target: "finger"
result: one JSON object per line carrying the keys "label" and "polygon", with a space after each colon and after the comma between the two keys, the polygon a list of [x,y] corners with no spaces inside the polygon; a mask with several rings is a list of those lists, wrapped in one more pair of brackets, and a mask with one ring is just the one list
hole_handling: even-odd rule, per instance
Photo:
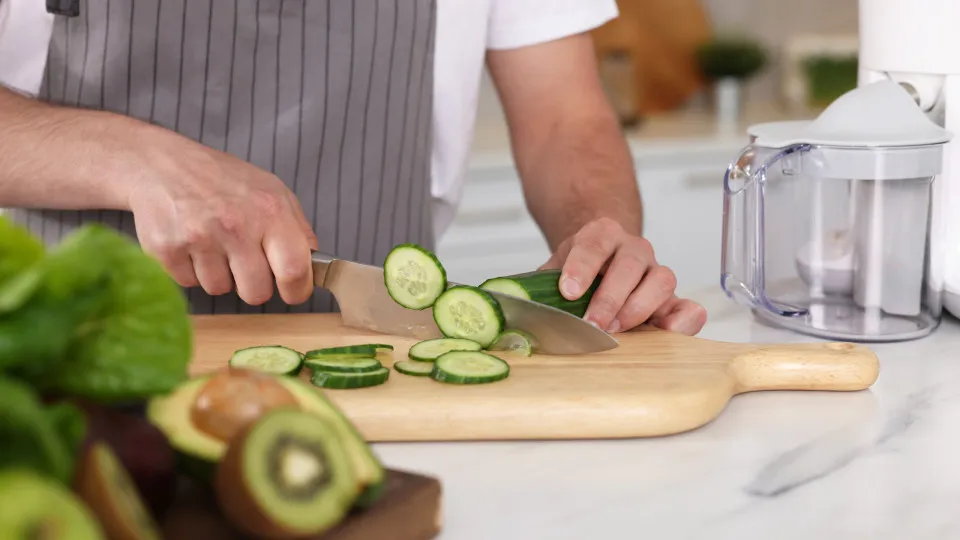
{"label": "finger", "polygon": [[194,264],[187,250],[170,248],[154,248],[143,244],[144,251],[150,254],[158,260],[173,280],[183,287],[193,287],[199,284],[197,277],[194,270]]}
{"label": "finger", "polygon": [[293,193],[288,191],[287,194],[287,199],[292,211],[294,217],[306,236],[309,247],[313,250],[319,250],[318,239],[311,224],[306,218],[299,201]]}
{"label": "finger", "polygon": [[707,319],[707,313],[704,307],[690,300],[684,299],[676,299],[672,304],[670,311],[660,316],[651,318],[651,323],[658,327],[668,331],[680,333],[688,335],[696,335],[705,326]]}
{"label": "finger", "polygon": [[227,257],[235,282],[238,295],[246,303],[253,306],[258,306],[264,304],[274,295],[274,283],[272,271],[261,246],[257,243],[238,247],[230,250]]}
{"label": "finger", "polygon": [[614,226],[605,225],[604,222],[595,222],[583,229],[574,238],[570,252],[564,263],[559,283],[560,293],[569,300],[574,300],[580,298],[587,288],[600,273],[610,258],[618,249],[624,238],[622,229],[614,230]]}
{"label": "finger", "polygon": [[639,285],[630,295],[618,313],[608,332],[622,331],[631,329],[647,321],[656,312],[658,308],[672,301],[677,282],[674,273],[667,267],[658,265],[650,268],[641,281]]}
{"label": "finger", "polygon": [[312,295],[314,287],[312,274],[310,245],[303,234],[297,234],[301,230],[293,220],[284,219],[277,226],[269,228],[263,239],[262,247],[277,284],[278,289],[283,300],[290,305],[295,305],[303,303]]}
{"label": "finger", "polygon": [[207,294],[214,296],[226,294],[232,290],[233,283],[227,258],[223,253],[211,250],[196,250],[191,253],[195,273],[199,283]]}
{"label": "finger", "polygon": [[617,317],[632,294],[644,278],[645,274],[652,263],[647,253],[643,252],[643,244],[639,242],[626,242],[615,254],[597,289],[592,298],[584,318],[595,323],[598,327],[612,333],[619,331],[621,327]]}

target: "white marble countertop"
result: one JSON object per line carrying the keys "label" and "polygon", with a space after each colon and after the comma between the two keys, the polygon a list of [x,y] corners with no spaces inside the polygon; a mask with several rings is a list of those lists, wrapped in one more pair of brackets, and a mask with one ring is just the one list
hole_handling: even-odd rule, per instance
{"label": "white marble countertop", "polygon": [[[579,441],[377,444],[376,449],[388,465],[439,476],[444,489],[444,540],[569,539],[774,539],[915,540],[960,538],[960,435],[956,431],[960,421],[960,323],[947,316],[935,334],[917,341],[871,346],[880,356],[881,374],[872,389],[857,393],[765,392],[736,396],[716,421],[692,432],[668,437],[612,441]],[[761,325],[715,287],[693,296],[708,308],[709,322],[699,337],[736,342],[804,342],[811,338]]]}

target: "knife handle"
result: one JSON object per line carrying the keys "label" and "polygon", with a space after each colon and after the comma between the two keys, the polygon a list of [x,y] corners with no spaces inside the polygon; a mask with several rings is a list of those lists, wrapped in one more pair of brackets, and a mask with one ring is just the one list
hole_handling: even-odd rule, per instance
{"label": "knife handle", "polygon": [[329,269],[335,258],[334,256],[318,251],[311,251],[311,260],[315,286],[322,287],[324,286],[326,276]]}

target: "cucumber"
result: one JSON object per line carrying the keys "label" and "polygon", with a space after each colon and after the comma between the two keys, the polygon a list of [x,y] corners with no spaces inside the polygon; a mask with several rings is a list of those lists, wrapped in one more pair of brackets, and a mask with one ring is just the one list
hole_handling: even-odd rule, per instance
{"label": "cucumber", "polygon": [[445,269],[437,257],[430,251],[416,244],[406,243],[395,246],[386,257],[384,264],[384,283],[388,293],[399,305],[412,310],[422,310],[432,306],[447,287],[447,278]]}
{"label": "cucumber", "polygon": [[312,375],[310,381],[314,386],[331,389],[354,389],[374,386],[382,384],[388,380],[390,371],[387,368],[381,367],[372,371],[353,373],[315,370]]}
{"label": "cucumber", "polygon": [[284,346],[271,345],[269,346],[257,346],[240,349],[234,352],[229,361],[230,367],[253,369],[277,375],[297,375],[302,367],[303,355],[299,352]]}
{"label": "cucumber", "polygon": [[504,329],[504,316],[499,304],[494,297],[485,291],[476,287],[457,285],[443,292],[436,301],[433,307],[433,317],[439,329],[446,337],[472,340],[484,348],[492,344]]}
{"label": "cucumber", "polygon": [[394,368],[399,372],[406,375],[417,376],[421,376],[425,377],[430,375],[434,368],[434,364],[430,362],[416,361],[407,361],[401,360],[394,363]]}
{"label": "cucumber", "polygon": [[334,347],[312,350],[308,351],[304,355],[308,358],[314,358],[334,355],[338,356],[349,355],[353,355],[359,357],[372,357],[377,355],[379,349],[389,350],[393,350],[393,346],[386,344],[362,344],[358,345],[354,345]]}
{"label": "cucumber", "polygon": [[383,367],[380,361],[375,358],[369,357],[351,358],[333,357],[323,358],[307,359],[304,363],[308,368],[314,371],[342,372],[347,373],[359,373],[375,371]]}
{"label": "cucumber", "polygon": [[509,376],[510,368],[508,364],[500,358],[483,352],[469,351],[452,351],[440,356],[435,362],[431,377],[436,381],[453,384],[481,384],[490,383],[502,380]]}
{"label": "cucumber", "polygon": [[592,297],[600,283],[600,275],[596,278],[586,292],[576,300],[568,300],[562,296],[559,290],[559,280],[561,272],[559,269],[550,269],[488,279],[481,284],[480,288],[518,297],[560,309],[579,317],[583,317]]}
{"label": "cucumber", "polygon": [[494,344],[489,347],[488,350],[495,351],[508,351],[517,353],[527,357],[531,356],[535,342],[534,337],[522,330],[508,330],[502,333]]}
{"label": "cucumber", "polygon": [[431,362],[444,353],[452,351],[477,351],[481,350],[481,346],[476,342],[467,339],[453,338],[439,338],[422,341],[411,346],[408,353],[408,357],[413,360],[424,362]]}

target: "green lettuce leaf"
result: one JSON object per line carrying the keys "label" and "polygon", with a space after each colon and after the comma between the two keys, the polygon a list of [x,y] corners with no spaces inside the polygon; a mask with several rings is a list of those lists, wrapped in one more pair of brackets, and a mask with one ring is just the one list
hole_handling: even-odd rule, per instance
{"label": "green lettuce leaf", "polygon": [[68,403],[62,403],[50,408],[44,408],[35,391],[20,381],[0,376],[0,470],[12,467],[22,467],[56,479],[65,484],[71,484],[79,448],[86,434],[86,421],[81,411]]}
{"label": "green lettuce leaf", "polygon": [[23,305],[35,291],[39,281],[39,273],[29,270],[44,257],[44,245],[24,228],[14,223],[4,216],[0,216],[0,314],[11,311]]}
{"label": "green lettuce leaf", "polygon": [[[192,352],[192,329],[185,294],[157,261],[143,252],[139,245],[113,230],[100,225],[86,225],[67,237],[39,263],[43,275],[41,287],[35,298],[36,310],[44,311],[52,317],[59,311],[68,313],[60,326],[48,328],[50,339],[60,339],[59,335],[79,313],[79,321],[69,333],[69,343],[58,362],[44,364],[37,367],[24,365],[16,371],[42,390],[100,401],[137,399],[168,392],[187,377],[187,368]],[[30,310],[20,309],[14,316],[27,317]],[[46,336],[34,334],[33,339],[42,339]]]}

